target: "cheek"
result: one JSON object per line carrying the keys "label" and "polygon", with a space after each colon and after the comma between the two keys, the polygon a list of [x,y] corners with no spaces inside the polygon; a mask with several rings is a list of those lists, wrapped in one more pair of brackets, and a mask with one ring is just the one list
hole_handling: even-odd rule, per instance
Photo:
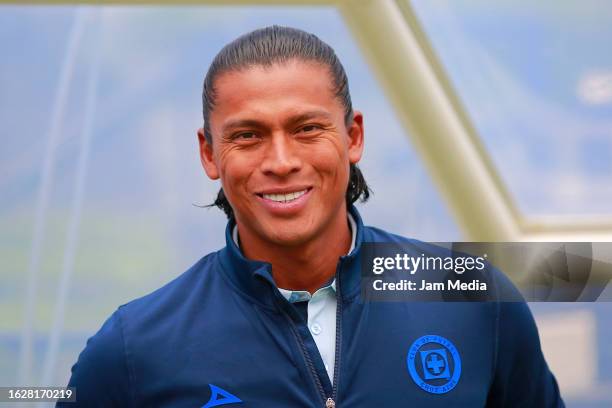
{"label": "cheek", "polygon": [[349,163],[348,158],[348,152],[343,147],[343,146],[335,142],[328,142],[328,146],[322,146],[322,148],[314,149],[309,154],[311,164],[320,172],[333,177],[332,179],[334,183],[344,183],[344,181],[348,181]]}
{"label": "cheek", "polygon": [[234,195],[234,193],[245,189],[248,180],[255,170],[258,162],[248,155],[242,154],[232,154],[235,152],[227,152],[220,155],[218,162],[218,167],[220,172],[220,176],[223,187],[228,196]]}

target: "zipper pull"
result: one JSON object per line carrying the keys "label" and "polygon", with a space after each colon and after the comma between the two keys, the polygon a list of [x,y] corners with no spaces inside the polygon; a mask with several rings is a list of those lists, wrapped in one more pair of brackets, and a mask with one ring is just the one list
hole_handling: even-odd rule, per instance
{"label": "zipper pull", "polygon": [[325,405],[325,408],[335,408],[335,403],[333,399],[332,398],[328,398]]}

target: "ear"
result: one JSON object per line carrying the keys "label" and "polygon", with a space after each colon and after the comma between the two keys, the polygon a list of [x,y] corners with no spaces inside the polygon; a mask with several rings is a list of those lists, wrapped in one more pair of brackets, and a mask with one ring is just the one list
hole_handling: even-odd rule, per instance
{"label": "ear", "polygon": [[363,115],[360,111],[354,111],[353,118],[352,122],[347,129],[349,138],[349,144],[348,149],[349,161],[351,164],[355,164],[359,162],[361,158],[363,153],[364,143],[364,138]]}
{"label": "ear", "polygon": [[[219,174],[217,166],[214,160],[213,153],[212,143],[208,143],[204,129],[200,128],[197,132],[199,144],[200,157],[202,165],[208,177],[213,180],[219,179]],[[212,142],[212,137],[210,137],[210,138]]]}

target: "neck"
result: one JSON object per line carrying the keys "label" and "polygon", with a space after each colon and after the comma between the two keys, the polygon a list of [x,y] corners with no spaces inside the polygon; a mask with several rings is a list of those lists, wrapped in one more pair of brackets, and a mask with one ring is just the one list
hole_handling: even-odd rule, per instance
{"label": "neck", "polygon": [[306,290],[313,293],[334,277],[338,260],[341,256],[346,255],[351,245],[351,234],[348,223],[345,206],[332,221],[326,224],[324,229],[316,234],[312,239],[296,245],[285,245],[261,240],[246,231],[238,230],[242,238],[241,249],[246,258],[269,262],[272,266],[272,274],[278,287],[290,290]]}

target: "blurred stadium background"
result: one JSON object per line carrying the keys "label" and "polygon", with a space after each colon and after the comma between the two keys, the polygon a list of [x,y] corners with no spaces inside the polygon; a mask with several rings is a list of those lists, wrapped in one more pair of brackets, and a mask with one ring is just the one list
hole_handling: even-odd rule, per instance
{"label": "blurred stadium background", "polygon": [[[386,7],[387,19],[409,7],[446,80],[470,126],[464,126],[478,137],[479,148],[498,176],[501,192],[481,190],[479,200],[494,202],[505,196],[522,219],[544,219],[550,228],[570,222],[586,241],[612,235],[612,151],[612,3],[594,0],[561,2],[418,0],[350,0],[337,7],[330,5],[151,6],[18,5],[0,0],[0,12],[0,385],[64,385],[86,340],[119,305],[151,291],[181,273],[203,255],[222,246],[225,217],[220,211],[193,206],[211,203],[218,189],[200,170],[195,130],[201,126],[201,88],[204,72],[221,45],[247,31],[271,24],[289,25],[314,32],[336,49],[348,73],[354,106],[365,113],[367,150],[361,166],[375,193],[371,201],[359,207],[366,222],[400,234],[426,240],[446,241],[485,238],[507,214],[481,219],[461,213],[461,198],[435,176],[436,167],[453,160],[448,150],[433,158],[406,124],[406,112],[422,108],[400,103],[385,79],[385,68],[371,64],[381,50],[390,53],[381,64],[402,66],[403,39],[390,37],[376,45],[359,35],[359,15],[380,4]],[[569,407],[612,407],[612,303],[565,303],[561,304],[531,304],[540,330],[544,350]],[[503,238],[528,239],[529,235],[498,234]],[[411,71],[400,72],[407,80],[414,77]]]}

